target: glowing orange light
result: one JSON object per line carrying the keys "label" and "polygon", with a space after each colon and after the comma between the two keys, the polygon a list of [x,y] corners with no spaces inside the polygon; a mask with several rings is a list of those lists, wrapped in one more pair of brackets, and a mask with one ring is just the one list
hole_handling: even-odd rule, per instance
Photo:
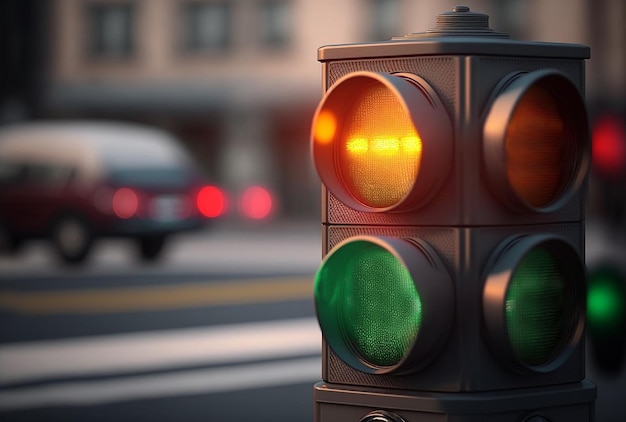
{"label": "glowing orange light", "polygon": [[369,149],[369,142],[367,138],[355,137],[347,140],[346,144],[346,148],[349,152],[354,153],[366,153]]}
{"label": "glowing orange light", "polygon": [[426,201],[430,200],[446,179],[453,156],[453,138],[452,127],[444,106],[428,83],[416,75],[406,74],[390,74],[366,71],[350,73],[332,84],[317,108],[311,130],[311,149],[316,169],[325,187],[335,198],[354,210],[369,212],[407,211],[421,207]]}
{"label": "glowing orange light", "polygon": [[337,137],[340,164],[346,185],[354,197],[364,204],[378,208],[393,206],[399,202],[410,192],[418,176],[422,154],[422,142],[405,107],[394,92],[380,84],[372,84],[361,90],[346,113],[345,123]]}
{"label": "glowing orange light", "polygon": [[405,153],[410,154],[417,154],[421,155],[422,149],[422,143],[420,138],[416,136],[406,137],[401,139],[401,144],[403,149]]}
{"label": "glowing orange light", "polygon": [[333,113],[327,110],[324,110],[319,113],[316,120],[314,130],[314,134],[316,141],[321,143],[326,144],[332,141],[335,135],[337,126],[337,122],[335,117]]}
{"label": "glowing orange light", "polygon": [[400,144],[398,138],[386,137],[388,138],[373,139],[372,142],[373,148],[373,152],[380,154],[384,154],[391,155],[399,153],[400,149]]}

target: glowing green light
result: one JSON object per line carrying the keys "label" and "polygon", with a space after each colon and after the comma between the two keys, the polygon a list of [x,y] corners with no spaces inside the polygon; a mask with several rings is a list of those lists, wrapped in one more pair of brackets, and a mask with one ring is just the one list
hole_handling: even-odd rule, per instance
{"label": "glowing green light", "polygon": [[602,268],[591,275],[589,284],[587,302],[587,311],[589,328],[595,333],[602,335],[612,335],[623,329],[624,322],[626,318],[626,288],[621,276],[617,271],[610,268]]}

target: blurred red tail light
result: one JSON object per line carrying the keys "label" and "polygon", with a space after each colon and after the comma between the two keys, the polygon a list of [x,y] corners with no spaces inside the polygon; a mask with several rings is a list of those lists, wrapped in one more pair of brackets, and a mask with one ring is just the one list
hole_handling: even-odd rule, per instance
{"label": "blurred red tail light", "polygon": [[269,190],[260,186],[251,186],[243,192],[240,198],[240,211],[247,218],[259,220],[269,217],[273,211],[274,203],[273,197]]}
{"label": "blurred red tail light", "polygon": [[116,216],[123,219],[131,218],[137,213],[139,206],[139,199],[137,194],[132,189],[126,188],[120,188],[115,191],[112,200],[112,207]]}
{"label": "blurred red tail light", "polygon": [[619,178],[626,170],[626,130],[623,123],[618,117],[611,115],[606,115],[598,119],[593,128],[592,137],[592,162],[596,171],[597,171],[603,176],[611,178]]}
{"label": "blurred red tail light", "polygon": [[200,189],[196,198],[196,204],[199,211],[202,215],[208,218],[215,218],[225,213],[227,206],[227,199],[225,194],[217,187],[208,185]]}

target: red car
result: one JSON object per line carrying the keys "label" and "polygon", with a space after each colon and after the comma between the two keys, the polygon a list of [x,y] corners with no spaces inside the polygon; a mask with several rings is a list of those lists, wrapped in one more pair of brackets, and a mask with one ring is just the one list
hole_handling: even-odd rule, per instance
{"label": "red car", "polygon": [[94,242],[100,237],[127,237],[137,242],[140,258],[152,260],[159,256],[168,237],[175,233],[201,228],[211,218],[218,217],[223,207],[223,197],[217,188],[206,185],[193,163],[175,138],[159,130],[142,126],[118,123],[77,122],[67,123],[43,122],[0,128],[0,244],[4,244],[4,249],[16,251],[25,239],[48,238],[66,263],[79,263],[86,259]]}

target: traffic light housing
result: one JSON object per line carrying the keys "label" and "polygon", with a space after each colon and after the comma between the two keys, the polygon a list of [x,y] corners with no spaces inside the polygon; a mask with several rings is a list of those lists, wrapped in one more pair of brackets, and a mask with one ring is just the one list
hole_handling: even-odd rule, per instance
{"label": "traffic light housing", "polygon": [[[322,207],[323,260],[315,280],[316,310],[324,338],[322,360],[322,382],[316,386],[316,420],[434,420],[443,414],[476,421],[481,412],[517,421],[525,411],[551,420],[592,420],[595,386],[585,381],[583,328],[585,319],[584,210],[590,153],[589,131],[584,100],[584,60],[590,56],[587,46],[514,41],[488,28],[487,16],[458,7],[437,17],[437,28],[384,42],[321,47],[318,58],[322,63],[324,96],[315,113],[311,134],[313,159],[323,184]],[[406,412],[402,415],[384,406]]]}

